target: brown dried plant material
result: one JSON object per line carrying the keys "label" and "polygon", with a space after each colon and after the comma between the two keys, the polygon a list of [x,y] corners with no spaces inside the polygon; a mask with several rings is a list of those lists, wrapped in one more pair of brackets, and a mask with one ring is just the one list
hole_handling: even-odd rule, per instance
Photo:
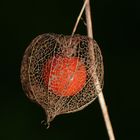
{"label": "brown dried plant material", "polygon": [[[103,73],[104,75],[103,66],[103,62],[101,52],[98,45],[95,40],[90,39],[86,36],[77,35],[71,36],[67,36],[55,34],[44,34],[36,37],[27,48],[23,57],[21,68],[21,80],[23,88],[28,98],[33,101],[40,105],[45,110],[47,117],[47,123],[50,123],[57,115],[74,112],[81,110],[87,106],[94,101],[98,94],[96,90],[95,85],[96,79],[93,79],[95,71],[100,83],[101,87],[103,87]],[[65,72],[71,69],[65,66],[64,69],[64,63],[68,58],[68,64],[69,62],[74,63],[68,65],[74,66],[72,71],[70,72],[73,77],[69,78],[64,82],[65,78],[70,76]],[[47,85],[44,79],[44,75],[42,73],[47,62],[51,67],[48,68],[47,77]],[[73,78],[77,82],[74,85],[81,87],[77,90],[76,90],[72,83],[74,82]],[[90,45],[94,50],[94,54],[91,55]],[[55,93],[56,90],[58,90],[62,93],[59,94]],[[82,71],[78,71],[80,66],[82,66]],[[62,85],[63,85],[65,90],[62,90]],[[59,88],[59,83],[61,87],[61,91]],[[65,94],[71,92],[72,90],[72,94]],[[77,61],[69,61],[73,59]],[[56,79],[55,84],[54,83],[54,78]],[[56,84],[57,88],[53,86]],[[79,86],[79,82],[81,85]]]}

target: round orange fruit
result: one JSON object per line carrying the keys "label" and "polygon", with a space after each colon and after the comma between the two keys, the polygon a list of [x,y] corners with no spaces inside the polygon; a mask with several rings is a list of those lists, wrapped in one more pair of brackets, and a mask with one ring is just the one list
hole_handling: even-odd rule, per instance
{"label": "round orange fruit", "polygon": [[55,94],[59,96],[71,96],[75,95],[80,91],[81,91],[84,86],[86,82],[86,69],[85,64],[81,62],[79,58],[75,57],[67,58],[69,57],[53,57],[52,59],[48,60],[43,68],[43,78],[45,86],[46,86]]}

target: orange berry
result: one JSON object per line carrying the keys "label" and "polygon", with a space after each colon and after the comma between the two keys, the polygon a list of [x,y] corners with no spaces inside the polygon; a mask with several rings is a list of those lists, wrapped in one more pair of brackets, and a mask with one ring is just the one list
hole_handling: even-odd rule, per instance
{"label": "orange berry", "polygon": [[86,82],[86,68],[84,64],[84,63],[81,62],[79,58],[75,57],[67,58],[69,57],[55,57],[49,60],[48,60],[43,69],[43,77],[45,86],[46,86],[55,94],[61,96],[71,96],[75,95],[80,91],[81,91],[84,86]]}

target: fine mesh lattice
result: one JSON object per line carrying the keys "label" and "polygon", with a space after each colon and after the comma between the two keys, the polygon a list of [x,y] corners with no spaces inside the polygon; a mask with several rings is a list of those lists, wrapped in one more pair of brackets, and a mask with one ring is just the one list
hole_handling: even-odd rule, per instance
{"label": "fine mesh lattice", "polygon": [[[33,101],[37,103],[43,107],[46,113],[47,117],[47,123],[51,122],[57,115],[61,114],[74,112],[78,111],[82,109],[94,101],[98,94],[95,87],[95,82],[96,80],[94,76],[95,71],[102,89],[103,85],[103,62],[101,52],[96,41],[91,39],[86,36],[77,35],[71,36],[67,36],[55,34],[43,34],[35,38],[27,48],[24,55],[21,67],[21,80],[23,88],[27,96]],[[71,73],[72,77],[65,81],[67,74],[65,73]],[[72,84],[74,77],[76,82],[74,87]],[[90,49],[92,46],[94,50],[94,55]],[[57,91],[62,92],[57,94]],[[73,94],[68,94],[67,92],[71,93]],[[70,66],[66,65],[72,65]]]}

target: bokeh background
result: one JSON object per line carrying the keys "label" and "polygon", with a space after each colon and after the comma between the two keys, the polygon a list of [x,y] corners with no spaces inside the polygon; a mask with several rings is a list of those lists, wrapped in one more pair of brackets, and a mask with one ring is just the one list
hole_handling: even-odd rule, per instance
{"label": "bokeh background", "polygon": [[[51,33],[66,34],[70,35],[83,2],[82,0],[39,0],[41,1],[33,0],[1,0],[0,5],[0,54],[0,133],[0,140],[79,140],[108,140],[107,134],[99,104],[97,99],[89,106],[85,109],[79,112],[71,114],[59,116],[51,123],[51,127],[47,130],[40,122],[46,117],[41,107],[31,102],[25,95],[22,89],[20,81],[20,68],[22,57],[26,48],[32,39],[38,35],[44,33]],[[140,25],[140,6],[138,0],[119,0],[115,1],[111,0],[101,1],[103,0],[91,0],[92,15],[94,31],[94,37],[101,49],[104,58],[105,74],[105,78],[104,93],[116,137],[119,140],[136,140],[140,139],[139,131],[140,129],[139,121],[140,115],[140,91],[139,87],[140,71],[140,56],[139,33],[138,29]],[[82,20],[79,25],[76,33],[86,35],[86,28]]]}

